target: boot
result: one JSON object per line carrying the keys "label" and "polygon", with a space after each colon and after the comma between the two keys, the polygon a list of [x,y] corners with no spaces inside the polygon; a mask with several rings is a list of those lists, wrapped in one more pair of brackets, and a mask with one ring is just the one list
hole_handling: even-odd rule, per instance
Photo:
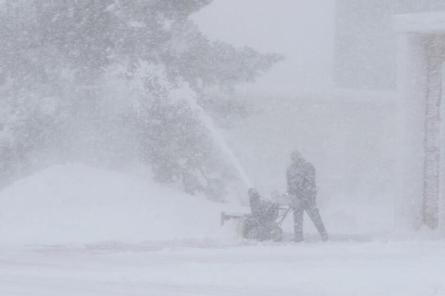
{"label": "boot", "polygon": [[327,241],[329,240],[329,237],[326,231],[322,232],[320,234],[322,241],[326,242]]}
{"label": "boot", "polygon": [[299,242],[303,242],[304,241],[304,237],[302,232],[295,232],[294,235],[294,242],[299,243]]}

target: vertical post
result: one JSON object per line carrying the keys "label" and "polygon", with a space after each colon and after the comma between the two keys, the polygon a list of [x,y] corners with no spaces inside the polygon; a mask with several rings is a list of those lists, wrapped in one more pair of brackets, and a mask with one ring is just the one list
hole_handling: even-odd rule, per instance
{"label": "vertical post", "polygon": [[425,151],[424,172],[424,190],[422,208],[423,223],[433,229],[438,228],[439,219],[438,215],[439,207],[439,198],[440,158],[440,104],[442,91],[441,82],[441,51],[440,40],[435,36],[428,41],[427,50],[428,61],[427,84],[427,90],[425,114],[425,128],[424,147]]}
{"label": "vertical post", "polygon": [[397,47],[398,45],[398,54],[397,67],[398,81],[397,85],[400,96],[401,117],[400,126],[402,137],[402,141],[400,145],[400,187],[397,205],[397,211],[398,229],[417,229],[423,224],[422,211],[424,168],[424,141],[425,105],[427,93],[427,76],[426,41],[425,37],[419,34],[405,33],[403,32],[398,34]]}
{"label": "vertical post", "polygon": [[445,85],[445,60],[441,62],[441,80],[442,91],[440,100],[440,149],[440,167],[439,190],[439,231],[443,234],[445,234],[445,100],[445,94],[443,90]]}

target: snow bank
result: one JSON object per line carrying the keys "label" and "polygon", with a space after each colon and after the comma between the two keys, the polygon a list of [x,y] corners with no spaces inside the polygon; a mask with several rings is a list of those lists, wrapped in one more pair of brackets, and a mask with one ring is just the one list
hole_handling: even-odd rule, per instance
{"label": "snow bank", "polygon": [[0,193],[0,244],[50,244],[73,243],[90,243],[112,241],[136,242],[187,239],[211,239],[221,236],[219,221],[221,205],[207,201],[201,198],[189,196],[169,188],[164,187],[144,178],[132,177],[114,172],[101,170],[79,165],[67,165],[53,167],[17,182]]}

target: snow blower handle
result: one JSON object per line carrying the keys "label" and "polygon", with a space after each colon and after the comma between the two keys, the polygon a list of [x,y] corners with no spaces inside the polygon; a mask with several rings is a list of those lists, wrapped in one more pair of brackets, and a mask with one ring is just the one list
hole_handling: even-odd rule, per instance
{"label": "snow blower handle", "polygon": [[242,215],[231,215],[224,213],[226,212],[221,212],[220,221],[221,226],[224,226],[225,222],[232,219],[240,219],[244,216]]}

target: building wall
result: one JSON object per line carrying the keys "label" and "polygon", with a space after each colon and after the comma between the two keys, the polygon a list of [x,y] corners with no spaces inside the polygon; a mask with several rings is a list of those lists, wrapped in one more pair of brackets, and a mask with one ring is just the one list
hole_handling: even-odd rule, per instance
{"label": "building wall", "polygon": [[334,79],[336,85],[345,88],[372,89],[394,89],[396,85],[396,35],[393,31],[392,16],[396,14],[435,11],[445,11],[445,0],[336,0],[336,25]]}

